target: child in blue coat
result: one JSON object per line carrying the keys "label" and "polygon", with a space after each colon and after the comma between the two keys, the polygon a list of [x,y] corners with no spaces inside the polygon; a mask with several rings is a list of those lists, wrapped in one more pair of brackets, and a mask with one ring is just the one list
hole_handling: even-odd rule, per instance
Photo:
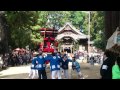
{"label": "child in blue coat", "polygon": [[81,72],[80,68],[80,64],[76,61],[75,57],[73,57],[72,68],[74,70],[76,70],[77,74],[79,79],[84,79],[84,78]]}

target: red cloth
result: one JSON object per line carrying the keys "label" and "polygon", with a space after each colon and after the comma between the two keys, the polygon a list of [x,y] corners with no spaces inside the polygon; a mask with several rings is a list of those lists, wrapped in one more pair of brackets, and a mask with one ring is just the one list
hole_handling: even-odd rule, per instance
{"label": "red cloth", "polygon": [[50,42],[47,42],[47,45],[49,49],[50,47]]}
{"label": "red cloth", "polygon": [[54,52],[54,49],[50,48],[51,49],[45,48],[44,47],[43,52]]}
{"label": "red cloth", "polygon": [[44,40],[48,40],[48,38],[44,38]]}
{"label": "red cloth", "polygon": [[55,40],[55,38],[51,37],[50,38],[51,40]]}

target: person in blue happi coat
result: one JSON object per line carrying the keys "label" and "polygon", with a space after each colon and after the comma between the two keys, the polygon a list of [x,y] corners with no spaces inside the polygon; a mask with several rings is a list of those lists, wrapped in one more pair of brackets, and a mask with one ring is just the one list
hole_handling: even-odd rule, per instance
{"label": "person in blue happi coat", "polygon": [[50,55],[46,57],[46,60],[49,60],[50,64],[51,75],[52,79],[57,79],[55,78],[61,79],[60,65],[60,57],[58,57],[57,53],[52,53],[51,57]]}
{"label": "person in blue happi coat", "polygon": [[[37,57],[36,62],[37,66],[36,64],[36,68],[38,71],[39,79],[47,79],[46,70],[46,63],[45,65],[46,60],[45,59],[42,55],[42,51],[39,51],[39,55]],[[41,78],[41,76],[42,76],[42,77]]]}
{"label": "person in blue happi coat", "polygon": [[29,76],[30,79],[38,79],[38,75],[36,67],[37,64],[36,63],[37,56],[36,58],[37,53],[35,53],[37,52],[33,53],[32,63],[31,64]]}
{"label": "person in blue happi coat", "polygon": [[[57,52],[57,55],[60,60],[61,61],[62,59],[63,57],[60,52]],[[62,62],[60,62],[60,68],[61,74],[63,74],[62,63]]]}

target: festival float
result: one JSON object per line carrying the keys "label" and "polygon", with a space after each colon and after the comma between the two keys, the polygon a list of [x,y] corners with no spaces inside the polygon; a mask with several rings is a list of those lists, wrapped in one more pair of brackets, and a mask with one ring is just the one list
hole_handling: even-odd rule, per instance
{"label": "festival float", "polygon": [[57,37],[58,30],[57,30],[53,28],[54,29],[48,28],[41,28],[40,31],[41,36],[42,36],[44,41],[40,44],[40,49],[44,52],[48,53],[52,53],[56,51],[58,47],[58,43],[55,39],[56,35]]}

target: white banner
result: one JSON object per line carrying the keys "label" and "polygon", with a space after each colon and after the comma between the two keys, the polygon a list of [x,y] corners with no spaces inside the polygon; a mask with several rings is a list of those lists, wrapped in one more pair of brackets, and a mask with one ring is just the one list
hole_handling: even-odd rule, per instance
{"label": "white banner", "polygon": [[120,45],[120,32],[118,27],[116,30],[108,40],[107,43],[106,49],[110,49],[117,44],[118,45]]}

